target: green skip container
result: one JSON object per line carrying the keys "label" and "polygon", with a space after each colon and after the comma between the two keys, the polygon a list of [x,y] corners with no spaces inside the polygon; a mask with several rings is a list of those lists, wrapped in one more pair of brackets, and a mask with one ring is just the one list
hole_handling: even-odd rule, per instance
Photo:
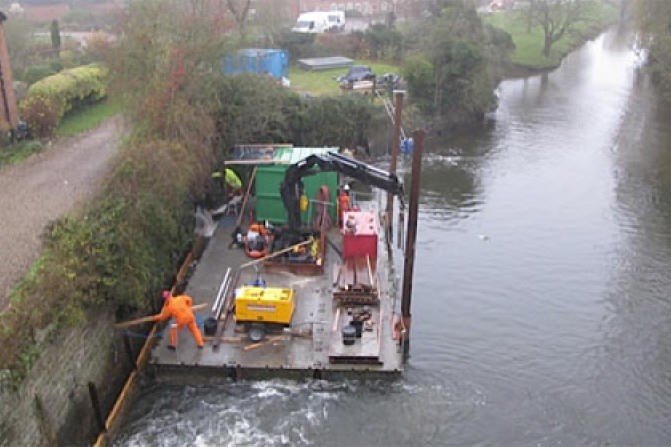
{"label": "green skip container", "polygon": [[[280,185],[289,166],[313,154],[324,154],[330,151],[337,151],[337,148],[313,148],[296,147],[292,148],[282,148],[277,150],[273,158],[278,161],[275,165],[262,165],[258,167],[256,175],[256,197],[255,212],[257,221],[267,221],[281,225],[287,223],[287,213],[282,202],[280,194]],[[320,172],[314,175],[307,176],[302,179],[305,193],[309,200],[314,200],[319,189],[323,185],[327,185],[330,193],[330,202],[329,211],[332,221],[336,223],[336,206],[338,182],[338,174],[334,172]],[[307,210],[301,213],[301,220],[305,225],[316,212],[316,204],[310,203]]]}

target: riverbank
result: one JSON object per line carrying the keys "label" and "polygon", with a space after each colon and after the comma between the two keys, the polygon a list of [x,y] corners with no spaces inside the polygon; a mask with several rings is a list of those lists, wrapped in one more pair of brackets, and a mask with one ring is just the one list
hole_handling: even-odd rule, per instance
{"label": "riverbank", "polygon": [[489,24],[505,31],[510,35],[515,45],[515,49],[510,58],[512,64],[511,77],[518,77],[556,68],[568,54],[586,42],[595,38],[607,28],[617,22],[618,18],[617,8],[609,3],[597,2],[586,3],[579,18],[571,26],[564,36],[552,45],[549,57],[543,54],[544,31],[539,25],[528,27],[527,10],[514,10],[497,12],[483,16],[483,20]]}

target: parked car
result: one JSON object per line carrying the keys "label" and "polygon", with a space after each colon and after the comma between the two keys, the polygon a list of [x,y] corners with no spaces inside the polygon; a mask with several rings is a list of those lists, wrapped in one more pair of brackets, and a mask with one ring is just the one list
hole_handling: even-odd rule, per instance
{"label": "parked car", "polygon": [[379,87],[385,87],[390,90],[395,89],[399,87],[402,81],[400,75],[393,73],[386,73],[381,76],[377,76],[377,83]]}
{"label": "parked car", "polygon": [[375,78],[375,74],[371,70],[369,66],[357,65],[352,65],[347,74],[338,78],[338,82],[343,83],[349,83],[361,81],[366,80],[372,80]]}

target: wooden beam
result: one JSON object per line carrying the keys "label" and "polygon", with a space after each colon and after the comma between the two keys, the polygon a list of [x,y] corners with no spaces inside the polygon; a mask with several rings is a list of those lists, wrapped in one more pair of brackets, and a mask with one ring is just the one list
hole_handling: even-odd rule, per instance
{"label": "wooden beam", "polygon": [[240,226],[242,219],[244,215],[244,211],[248,200],[253,182],[254,182],[258,167],[256,165],[253,170],[248,183],[246,192],[240,210],[237,221],[236,222],[236,226]]}

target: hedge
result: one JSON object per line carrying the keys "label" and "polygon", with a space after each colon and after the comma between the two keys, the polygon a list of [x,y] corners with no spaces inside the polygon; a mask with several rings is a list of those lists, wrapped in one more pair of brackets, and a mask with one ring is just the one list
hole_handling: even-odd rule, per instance
{"label": "hedge", "polygon": [[39,136],[49,136],[67,112],[84,103],[98,101],[106,96],[108,69],[95,64],[64,70],[51,76],[46,77],[30,86],[26,98],[21,104],[20,109],[23,117]]}
{"label": "hedge", "polygon": [[127,146],[119,155],[110,178],[99,195],[83,211],[80,217],[69,216],[52,223],[45,233],[45,252],[12,294],[10,307],[0,313],[0,372],[7,370],[9,383],[0,382],[0,386],[17,386],[32,366],[41,349],[40,333],[48,339],[56,339],[59,330],[79,323],[99,312],[119,311],[122,315],[130,309],[145,308],[149,301],[146,297],[157,296],[158,291],[170,284],[173,267],[192,238],[192,187],[202,175],[197,168],[199,154],[176,142],[152,141]]}

